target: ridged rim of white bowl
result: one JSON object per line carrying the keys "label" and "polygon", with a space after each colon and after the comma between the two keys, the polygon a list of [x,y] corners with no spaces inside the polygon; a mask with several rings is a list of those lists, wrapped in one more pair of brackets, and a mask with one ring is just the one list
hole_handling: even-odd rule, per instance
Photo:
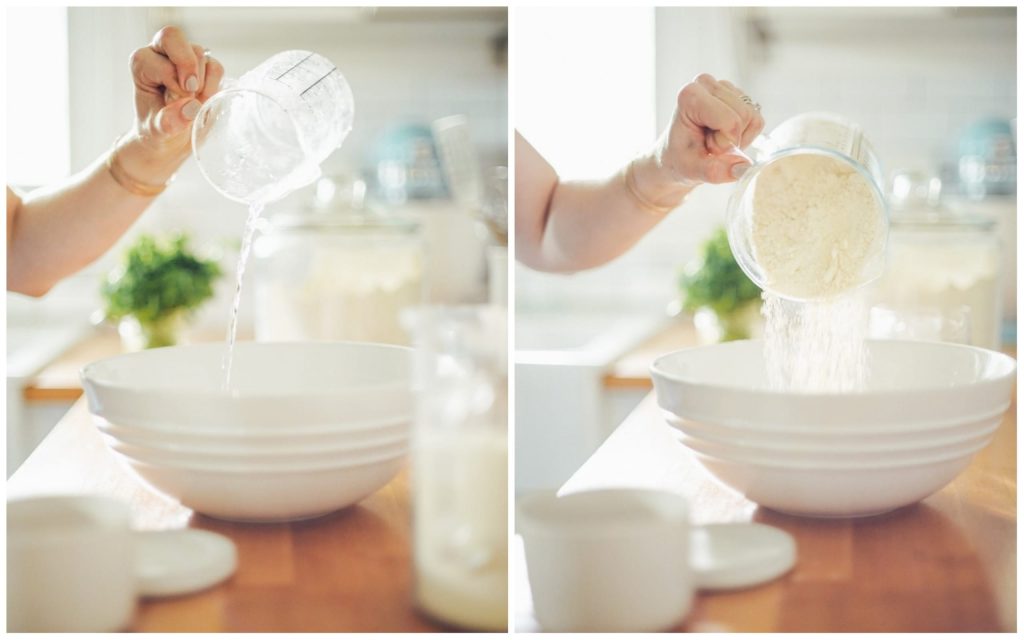
{"label": "ridged rim of white bowl", "polygon": [[752,446],[729,443],[718,443],[701,438],[682,435],[679,440],[680,444],[693,450],[704,449],[722,449],[744,457],[749,456],[756,457],[767,456],[774,460],[796,462],[800,462],[820,456],[823,461],[845,463],[861,458],[877,457],[890,461],[905,459],[913,460],[922,456],[939,455],[935,450],[940,450],[941,454],[949,454],[951,449],[955,451],[967,451],[978,444],[986,445],[992,440],[995,429],[990,432],[977,434],[960,442],[946,444],[923,446],[915,449],[887,451],[858,451],[836,450],[796,451],[764,451]]}
{"label": "ridged rim of white bowl", "polygon": [[104,441],[109,447],[119,446],[146,451],[151,451],[154,455],[182,457],[193,456],[206,459],[221,459],[227,461],[242,459],[258,462],[272,462],[274,458],[286,458],[298,460],[307,457],[320,458],[334,456],[355,456],[381,450],[409,449],[411,439],[399,437],[391,441],[361,444],[346,449],[328,448],[314,448],[298,451],[265,450],[261,451],[244,451],[176,450],[150,444],[141,444],[108,434],[101,434]]}
{"label": "ridged rim of white bowl", "polygon": [[411,425],[413,418],[410,413],[397,418],[386,418],[371,420],[358,421],[340,426],[336,424],[316,424],[297,427],[293,425],[281,425],[274,427],[251,427],[240,426],[221,429],[214,427],[203,429],[192,429],[187,427],[165,426],[172,424],[159,421],[146,421],[160,426],[138,426],[133,419],[126,421],[107,412],[103,415],[95,412],[90,412],[98,429],[103,430],[109,428],[101,425],[99,421],[104,421],[112,426],[157,435],[186,435],[192,438],[214,437],[218,438],[239,436],[245,439],[274,438],[285,436],[319,436],[360,432],[371,432],[378,429],[398,426],[403,423]]}
{"label": "ridged rim of white bowl", "polygon": [[[861,401],[865,399],[889,399],[897,397],[907,398],[933,394],[942,389],[938,387],[909,389],[881,389],[858,392],[812,392],[786,391],[725,384],[711,384],[672,374],[664,370],[664,362],[683,353],[720,348],[722,344],[714,344],[675,350],[658,357],[649,367],[650,376],[685,385],[695,390],[703,390],[709,392],[724,391],[741,393],[748,397],[779,398],[784,397],[798,401],[826,399],[830,401],[839,402]],[[1009,355],[996,351],[974,346],[935,341],[895,340],[880,340],[870,339],[867,344],[878,344],[882,343],[920,346],[925,345],[937,346],[944,349],[988,353],[1008,366],[1007,370],[993,377],[979,380],[956,387],[959,389],[970,389],[999,384],[1014,376],[1016,369],[1016,360]],[[752,344],[762,344],[761,340],[744,340],[725,343],[729,345]]]}
{"label": "ridged rim of white bowl", "polygon": [[969,447],[960,453],[953,455],[936,456],[910,462],[906,461],[895,463],[871,464],[840,464],[830,461],[825,465],[814,463],[803,464],[753,461],[748,459],[725,457],[719,455],[703,453],[687,445],[683,445],[696,456],[708,458],[736,465],[746,465],[780,470],[837,472],[848,471],[867,471],[881,469],[900,469],[954,461],[968,459],[979,452],[991,443],[990,439],[973,447]]}
{"label": "ridged rim of white bowl", "polygon": [[940,427],[903,429],[826,429],[816,430],[809,428],[801,430],[735,426],[729,422],[739,423],[739,421],[719,420],[709,421],[684,418],[666,409],[661,410],[665,413],[664,417],[670,428],[678,431],[687,432],[686,428],[679,426],[679,423],[694,422],[711,427],[719,427],[728,431],[748,433],[762,437],[776,435],[781,438],[800,435],[821,436],[840,443],[849,438],[861,438],[865,436],[884,435],[913,436],[949,430],[965,424],[969,425],[996,420],[1001,422],[1002,417],[1010,407],[1010,401],[999,410],[979,416],[975,416]]}
{"label": "ridged rim of white bowl", "polygon": [[405,450],[398,454],[391,454],[377,458],[350,463],[293,467],[289,466],[277,468],[264,466],[250,469],[236,468],[219,468],[202,465],[191,465],[160,463],[142,460],[107,447],[114,455],[127,461],[140,463],[154,468],[185,473],[189,472],[212,473],[241,476],[252,474],[267,475],[287,475],[339,471],[374,466],[396,461],[400,461],[408,456],[409,451]]}
{"label": "ridged rim of white bowl", "polygon": [[256,392],[246,392],[237,390],[191,389],[186,390],[142,388],[128,386],[99,377],[95,370],[116,361],[142,358],[143,354],[166,350],[200,350],[227,349],[224,343],[209,343],[173,346],[116,355],[89,363],[80,369],[80,377],[84,384],[122,394],[145,395],[156,393],[165,398],[186,398],[232,402],[251,399],[326,398],[336,397],[339,393],[364,393],[370,391],[395,389],[401,391],[411,390],[414,386],[412,375],[412,359],[415,349],[403,345],[350,341],[305,341],[301,342],[240,342],[234,348],[251,349],[296,348],[296,345],[329,347],[342,346],[364,348],[376,348],[407,353],[410,358],[409,377],[400,381],[372,384],[347,386],[343,389],[328,391],[310,391],[296,390],[285,392],[276,392],[264,390]]}
{"label": "ridged rim of white bowl", "polygon": [[250,448],[239,448],[231,446],[174,442],[164,443],[141,442],[130,436],[113,433],[106,428],[97,427],[103,439],[119,442],[136,447],[148,448],[167,453],[184,454],[240,456],[290,455],[344,453],[366,448],[394,445],[411,441],[408,433],[394,435],[384,439],[341,446],[328,446],[318,443],[312,443],[296,448],[277,448],[257,442],[249,442],[254,446]]}

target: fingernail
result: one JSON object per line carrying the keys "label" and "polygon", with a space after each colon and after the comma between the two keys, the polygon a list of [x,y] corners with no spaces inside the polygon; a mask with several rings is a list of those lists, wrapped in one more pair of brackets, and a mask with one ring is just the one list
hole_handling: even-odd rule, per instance
{"label": "fingernail", "polygon": [[192,75],[186,80],[185,85],[186,90],[190,92],[194,92],[198,90],[199,86],[198,80],[196,76]]}
{"label": "fingernail", "polygon": [[733,178],[738,179],[742,177],[747,171],[751,165],[746,163],[741,163],[732,166],[730,172]]}
{"label": "fingernail", "polygon": [[191,100],[185,104],[182,108],[182,114],[185,118],[189,120],[193,120],[196,116],[200,108],[200,103],[195,100]]}

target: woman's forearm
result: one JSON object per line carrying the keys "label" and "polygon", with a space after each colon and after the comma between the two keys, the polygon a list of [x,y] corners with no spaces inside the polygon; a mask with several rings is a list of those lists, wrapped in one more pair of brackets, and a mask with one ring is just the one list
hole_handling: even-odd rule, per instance
{"label": "woman's forearm", "polygon": [[[133,193],[117,182],[107,167],[105,154],[83,170],[62,183],[30,193],[23,200],[9,197],[8,228],[7,290],[34,296],[43,295],[61,279],[90,264],[107,251],[153,201],[153,196],[144,196]],[[126,174],[156,187],[170,179],[182,158],[156,160],[135,138],[127,138],[119,144],[118,159]]]}
{"label": "woman's forearm", "polygon": [[681,202],[693,186],[676,182],[664,175],[653,155],[644,156],[611,177],[600,181],[559,181],[554,171],[532,147],[517,134],[516,258],[532,268],[556,272],[574,272],[603,264],[627,251]]}

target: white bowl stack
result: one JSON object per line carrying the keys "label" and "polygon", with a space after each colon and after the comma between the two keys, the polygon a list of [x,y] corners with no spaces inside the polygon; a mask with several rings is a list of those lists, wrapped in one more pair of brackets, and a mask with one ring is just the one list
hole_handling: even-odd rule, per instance
{"label": "white bowl stack", "polygon": [[662,356],[651,367],[659,405],[671,427],[679,430],[681,440],[714,477],[759,505],[791,514],[821,517],[847,517],[879,514],[922,500],[952,481],[991,440],[1011,402],[1016,362],[1005,354],[963,345],[905,341],[869,341],[870,380],[865,391],[845,394],[805,394],[774,391],[768,386],[760,341],[743,341],[684,350]]}
{"label": "white bowl stack", "polygon": [[403,466],[408,447],[413,407],[412,349],[398,346],[354,343],[240,343],[236,345],[230,391],[223,390],[223,343],[173,347],[116,356],[87,365],[81,373],[92,416],[112,451],[152,487],[200,513],[229,520],[269,522],[312,518],[352,505],[387,484]]}

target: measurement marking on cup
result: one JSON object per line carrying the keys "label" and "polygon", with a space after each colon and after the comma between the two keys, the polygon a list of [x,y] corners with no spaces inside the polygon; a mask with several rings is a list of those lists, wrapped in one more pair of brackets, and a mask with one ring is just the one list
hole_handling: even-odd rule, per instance
{"label": "measurement marking on cup", "polygon": [[296,68],[303,64],[303,63],[314,55],[314,53],[310,53],[310,54],[283,72],[278,76],[273,79],[278,80],[289,73]]}
{"label": "measurement marking on cup", "polygon": [[328,72],[321,77],[300,93],[300,96],[303,95],[332,74],[338,67],[332,67]]}

